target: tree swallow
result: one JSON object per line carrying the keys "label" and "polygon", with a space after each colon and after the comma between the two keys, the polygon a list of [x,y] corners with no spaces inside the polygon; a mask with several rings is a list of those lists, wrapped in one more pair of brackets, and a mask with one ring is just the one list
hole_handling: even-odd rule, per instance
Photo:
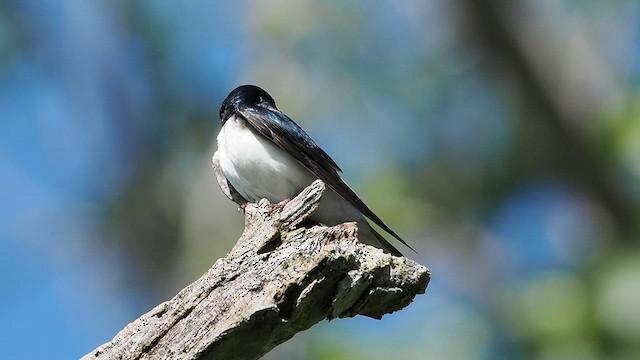
{"label": "tree swallow", "polygon": [[233,90],[222,103],[220,110],[222,127],[217,137],[217,149],[212,160],[217,181],[227,197],[243,207],[249,202],[256,202],[264,198],[275,204],[292,198],[317,179],[321,179],[327,186],[319,206],[312,216],[311,220],[330,226],[349,221],[357,221],[359,232],[358,239],[364,243],[378,247],[396,256],[403,256],[400,252],[368,224],[367,218],[377,225],[409,248],[414,250],[381,220],[340,177],[341,170],[332,158],[315,143],[305,131],[286,115],[277,109],[274,99],[263,89],[252,85],[243,85]]}

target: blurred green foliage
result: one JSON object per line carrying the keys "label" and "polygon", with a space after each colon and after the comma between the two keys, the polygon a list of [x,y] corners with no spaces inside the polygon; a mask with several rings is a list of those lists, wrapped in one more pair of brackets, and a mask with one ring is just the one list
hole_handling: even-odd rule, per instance
{"label": "blurred green foliage", "polygon": [[231,89],[245,82],[261,86],[273,95],[279,108],[296,120],[345,170],[344,177],[383,219],[419,250],[414,257],[432,269],[433,279],[427,292],[406,309],[382,320],[352,319],[320,324],[267,354],[268,359],[633,359],[640,358],[640,258],[637,241],[640,191],[640,123],[638,93],[640,74],[640,1],[422,1],[388,2],[271,0],[227,2],[175,1],[57,2],[39,7],[25,0],[0,4],[0,75],[7,85],[0,90],[0,121],[32,119],[43,149],[44,166],[19,161],[21,137],[7,130],[0,148],[0,159],[9,158],[7,168],[50,169],[62,180],[50,186],[74,199],[90,199],[99,210],[73,212],[94,229],[83,238],[103,256],[119,290],[118,297],[130,299],[138,313],[176,293],[229,250],[242,231],[242,216],[217,188],[209,164],[219,123],[217,107]]}

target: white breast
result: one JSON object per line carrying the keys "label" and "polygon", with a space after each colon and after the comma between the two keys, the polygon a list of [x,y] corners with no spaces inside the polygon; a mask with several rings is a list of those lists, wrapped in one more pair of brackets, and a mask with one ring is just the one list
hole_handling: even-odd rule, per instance
{"label": "white breast", "polygon": [[226,121],[217,138],[218,147],[217,154],[221,168],[227,179],[244,198],[252,203],[266,197],[272,204],[294,196],[316,179],[312,173],[290,155],[273,143],[250,130],[243,120],[233,116]]}

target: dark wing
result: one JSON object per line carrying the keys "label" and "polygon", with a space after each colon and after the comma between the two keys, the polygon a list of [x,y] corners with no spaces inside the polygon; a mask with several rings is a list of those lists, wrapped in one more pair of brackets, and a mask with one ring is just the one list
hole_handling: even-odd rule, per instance
{"label": "dark wing", "polygon": [[381,247],[389,253],[395,256],[401,257],[403,256],[401,252],[392,245],[374,229],[369,225],[371,233],[372,233],[377,240]]}
{"label": "dark wing", "polygon": [[306,132],[291,119],[274,107],[264,104],[259,104],[254,107],[239,106],[236,113],[245,119],[261,134],[296,158],[300,162],[357,209],[364,215],[414,252],[416,251],[381,220],[338,175],[342,171],[331,157],[319,147],[315,143]]}

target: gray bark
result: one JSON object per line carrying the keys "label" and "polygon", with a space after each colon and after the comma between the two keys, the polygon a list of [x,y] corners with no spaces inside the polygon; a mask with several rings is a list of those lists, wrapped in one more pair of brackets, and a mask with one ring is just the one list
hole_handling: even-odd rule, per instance
{"label": "gray bark", "polygon": [[356,223],[345,223],[332,227],[314,226],[304,227],[306,217],[316,209],[324,188],[322,181],[316,181],[295,198],[284,205],[270,205],[266,200],[246,206],[245,230],[238,242],[228,255],[218,260],[207,273],[181,291],[172,299],[159,305],[127,326],[110,341],[83,357],[87,359],[256,359],[287,339],[324,319],[351,317],[359,314],[379,319],[385,314],[400,310],[409,304],[417,294],[424,293],[430,278],[428,269],[409,259],[391,256],[378,249],[358,242]]}

